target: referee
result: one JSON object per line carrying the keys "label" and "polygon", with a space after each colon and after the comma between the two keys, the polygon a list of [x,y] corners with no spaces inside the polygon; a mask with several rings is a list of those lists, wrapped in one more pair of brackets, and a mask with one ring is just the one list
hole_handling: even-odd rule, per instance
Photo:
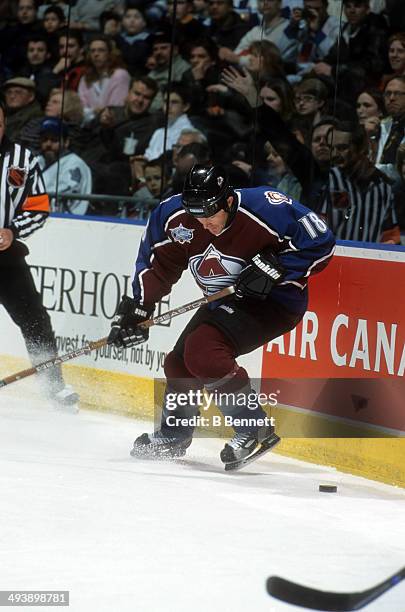
{"label": "referee", "polygon": [[331,167],[329,175],[329,190],[323,203],[322,212],[328,219],[330,227],[338,239],[344,240],[392,244],[400,244],[400,233],[395,211],[393,193],[390,179],[382,172],[375,167],[368,157],[368,144],[366,134],[362,127],[354,128],[350,122],[336,122],[334,129],[329,132],[331,151]]}
{"label": "referee", "polygon": [[[55,337],[48,314],[35,287],[29,267],[25,260],[30,250],[19,240],[28,238],[32,233],[43,226],[49,213],[49,200],[37,160],[28,148],[12,142],[5,136],[6,108],[4,101],[0,99],[0,301],[16,325],[21,329],[30,358],[33,364],[56,357],[57,351]],[[60,367],[53,367],[42,374],[47,397],[52,400],[55,406],[75,412],[77,408],[78,396],[70,387],[65,385]]]}

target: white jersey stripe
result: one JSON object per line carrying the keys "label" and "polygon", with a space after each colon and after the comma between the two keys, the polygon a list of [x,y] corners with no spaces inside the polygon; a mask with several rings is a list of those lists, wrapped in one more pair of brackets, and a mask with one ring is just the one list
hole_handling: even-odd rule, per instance
{"label": "white jersey stripe", "polygon": [[17,237],[26,237],[44,224],[48,213],[37,211],[26,211],[22,208],[28,197],[47,194],[37,159],[30,150],[16,143],[12,143],[5,138],[2,143],[2,153],[0,157],[0,227],[13,229]]}

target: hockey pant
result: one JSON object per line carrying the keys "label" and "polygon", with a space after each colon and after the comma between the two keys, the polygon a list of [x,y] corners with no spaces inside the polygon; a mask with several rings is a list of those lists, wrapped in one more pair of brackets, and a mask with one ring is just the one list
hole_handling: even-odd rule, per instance
{"label": "hockey pant", "polygon": [[[245,369],[237,364],[236,358],[253,350],[293,329],[299,322],[303,316],[287,312],[279,303],[269,299],[264,302],[252,301],[237,302],[233,300],[214,309],[204,307],[198,310],[185,328],[172,351],[167,355],[164,366],[167,382],[166,393],[163,405],[161,424],[162,430],[169,429],[173,434],[176,429],[180,435],[192,435],[194,427],[190,425],[180,425],[172,418],[167,421],[168,417],[185,418],[200,414],[195,401],[191,405],[173,405],[176,393],[193,393],[192,398],[196,398],[196,392],[204,389],[220,398],[216,405],[229,420],[249,418],[249,426],[233,424],[235,431],[240,432],[257,430],[261,424],[252,427],[252,419],[263,419],[266,415],[263,409],[255,400],[248,374]],[[168,396],[171,401],[168,407]]]}

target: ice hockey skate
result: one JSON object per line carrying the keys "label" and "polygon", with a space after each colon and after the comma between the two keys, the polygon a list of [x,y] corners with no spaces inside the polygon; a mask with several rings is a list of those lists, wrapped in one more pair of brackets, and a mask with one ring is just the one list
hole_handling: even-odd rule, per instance
{"label": "ice hockey skate", "polygon": [[159,430],[151,434],[144,433],[135,440],[130,455],[137,458],[152,459],[172,459],[184,457],[187,449],[191,444],[193,438],[184,436],[176,436],[171,433]]}
{"label": "ice hockey skate", "polygon": [[50,398],[54,408],[61,411],[73,414],[79,413],[79,396],[73,389],[70,385],[66,385],[57,392],[53,393]]}
{"label": "ice hockey skate", "polygon": [[276,435],[273,427],[268,427],[257,432],[236,433],[234,437],[225,445],[220,454],[220,457],[225,466],[226,471],[236,470],[241,468],[265,453],[271,450],[281,439]]}

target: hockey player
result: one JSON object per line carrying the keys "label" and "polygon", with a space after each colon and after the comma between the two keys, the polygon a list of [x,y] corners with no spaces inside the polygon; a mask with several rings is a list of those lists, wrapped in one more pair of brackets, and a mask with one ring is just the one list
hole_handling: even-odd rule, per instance
{"label": "hockey player", "polygon": [[167,383],[160,429],[152,434],[143,434],[135,440],[131,455],[145,457],[182,457],[192,440],[193,428],[178,418],[199,414],[194,406],[168,406],[167,397],[174,394],[204,388],[223,397],[239,398],[236,403],[226,401],[218,405],[223,414],[231,418],[235,434],[221,452],[221,460],[226,464],[225,469],[238,466],[275,445],[279,440],[272,427],[262,425],[266,414],[258,402],[254,409],[247,399],[253,395],[247,371],[236,363],[236,358],[253,350],[293,329],[303,317],[307,307],[307,281],[309,276],[323,269],[331,259],[335,244],[334,237],[322,219],[286,194],[268,187],[233,189],[223,167],[195,165],[187,175],[182,193],[163,201],[152,214],[139,250],[133,284],[133,298],[123,297],[112,325],[108,341],[120,347],[128,347],[148,340],[148,330],[138,325],[152,316],[155,303],[168,293],[188,266],[203,293],[210,295],[225,287],[235,285],[235,295],[221,302],[200,308],[187,325],[172,351],[167,355],[164,366]]}

